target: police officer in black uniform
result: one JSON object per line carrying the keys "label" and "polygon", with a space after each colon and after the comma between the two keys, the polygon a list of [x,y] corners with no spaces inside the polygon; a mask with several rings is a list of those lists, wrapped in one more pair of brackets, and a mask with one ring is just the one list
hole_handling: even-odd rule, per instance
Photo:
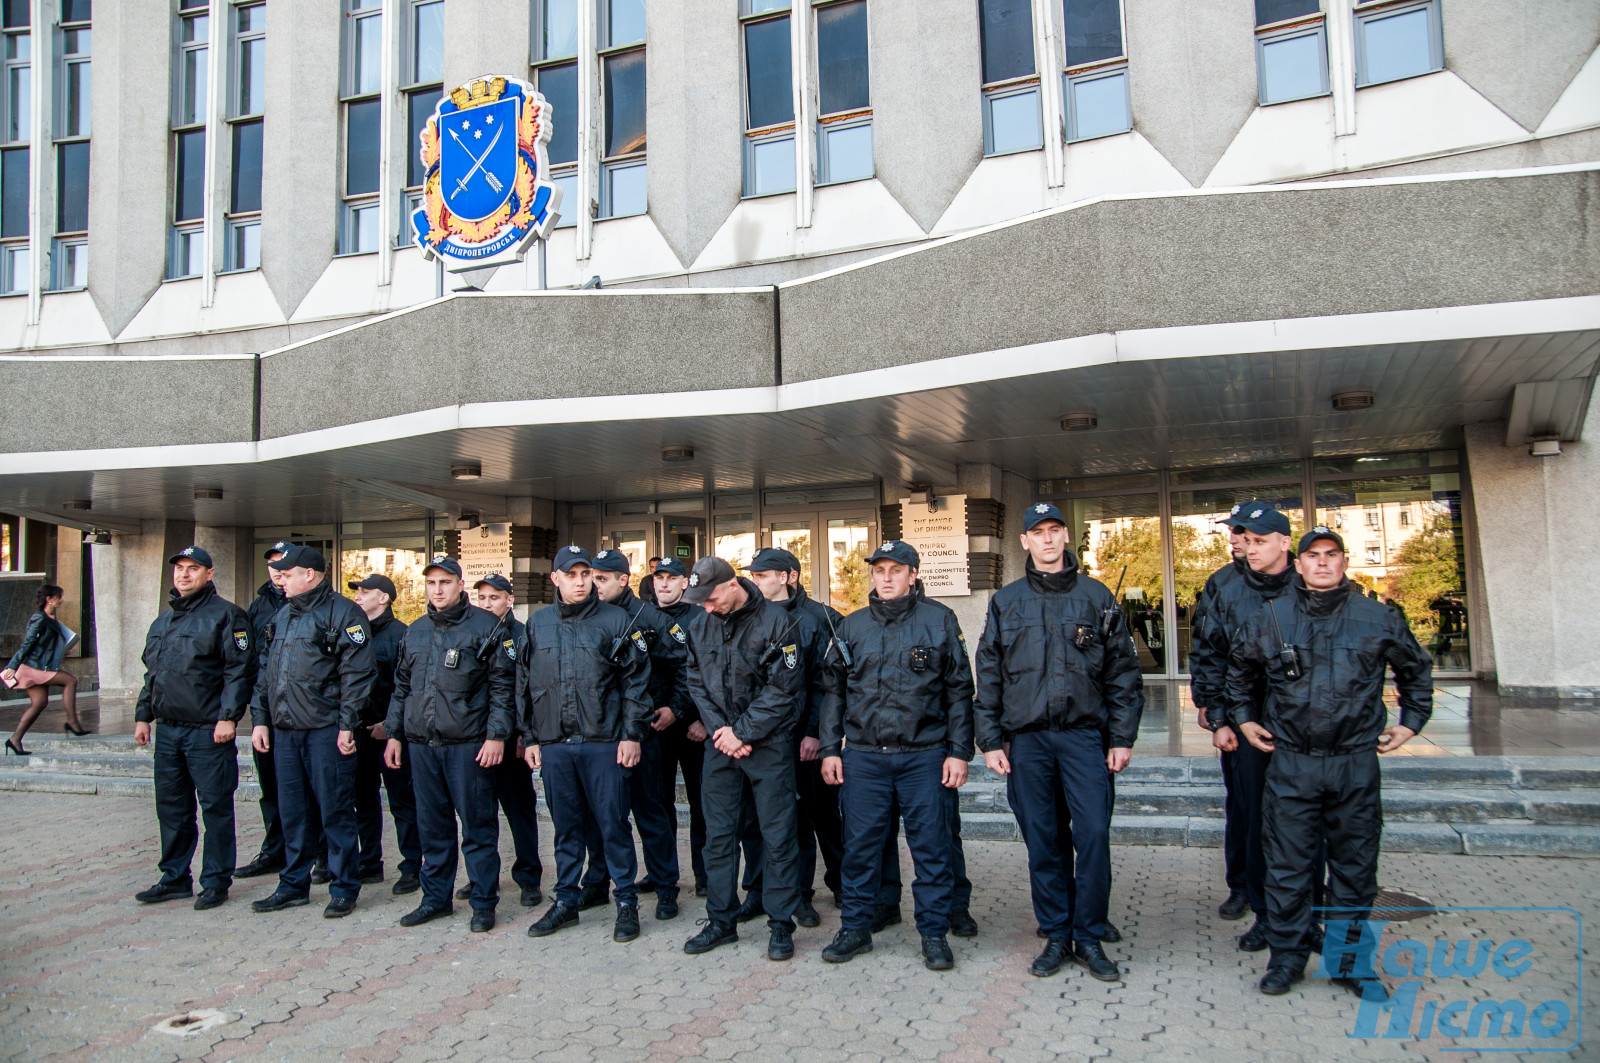
{"label": "police officer in black uniform", "polygon": [[[256,877],[280,871],[284,865],[284,840],[278,804],[277,787],[272,754],[259,752],[252,746],[252,755],[260,793],[258,801],[265,834],[257,856],[235,873],[238,878]],[[281,588],[283,573],[269,566],[269,579],[260,586],[248,610],[253,652],[263,655],[268,643],[267,630],[277,612],[288,601]],[[269,562],[276,560],[291,548],[289,543],[279,540],[264,552],[264,559]]]}
{"label": "police officer in black uniform", "polygon": [[[628,772],[630,809],[642,843],[648,880],[637,884],[641,892],[652,891],[656,894],[656,919],[665,920],[678,916],[679,864],[675,836],[676,803],[663,800],[662,759],[658,734],[673,724],[678,716],[672,704],[688,699],[680,681],[686,646],[668,632],[673,623],[653,605],[636,595],[629,586],[630,568],[626,554],[618,550],[602,550],[594,555],[592,567],[595,590],[601,600],[624,611],[629,618],[628,637],[645,648],[650,661],[648,690],[652,713],[642,741],[640,763]],[[598,893],[603,904],[607,879],[602,837],[592,817],[585,823],[589,862],[584,884],[584,907],[593,907],[592,896]]]}
{"label": "police officer in black uniform", "polygon": [[629,614],[600,600],[594,589],[590,554],[575,545],[557,551],[551,577],[557,591],[557,604],[532,614],[517,654],[517,703],[530,767],[540,770],[556,833],[555,848],[558,878],[554,905],[527,930],[532,937],[545,937],[579,921],[580,882],[585,852],[584,819],[592,815],[601,833],[607,869],[615,887],[617,910],[612,939],[629,942],[639,936],[637,862],[629,824],[629,786],[626,774],[640,764],[642,742],[654,709],[648,698],[649,659],[642,635],[632,629]]}
{"label": "police officer in black uniform", "polygon": [[[539,851],[536,793],[531,770],[526,763],[520,735],[514,732],[505,755],[493,770],[494,796],[511,832],[514,845],[512,878],[519,888],[519,902],[524,907],[534,907],[543,901],[541,883],[543,866]],[[499,636],[502,647],[513,658],[526,628],[512,611],[515,602],[512,584],[506,577],[495,572],[478,581],[473,587],[478,606],[497,616],[503,629]],[[456,899],[469,899],[472,887],[470,883],[456,890]]]}
{"label": "police officer in black uniform", "polygon": [[[1129,761],[1144,703],[1137,653],[1111,590],[1081,572],[1058,507],[1040,502],[1025,511],[1021,541],[1029,556],[1025,575],[994,594],[976,657],[977,689],[975,712],[978,744],[991,771],[1016,774],[1011,789],[1014,810],[1028,850],[1033,906],[1048,940],[1030,972],[1044,978],[1057,972],[1070,956],[1101,981],[1120,981],[1120,969],[1104,952],[1111,873],[1109,834],[1112,800],[1110,774],[1122,771]],[[1059,801],[1070,811],[1070,827],[1059,818]]]}
{"label": "police officer in black uniform", "polygon": [[768,959],[785,960],[793,957],[793,917],[798,901],[795,760],[795,733],[804,712],[804,672],[800,644],[795,635],[799,619],[767,601],[753,583],[739,577],[721,558],[705,557],[696,563],[683,598],[704,608],[690,628],[687,681],[709,736],[702,790],[707,819],[706,864],[709,890],[706,927],[684,945],[686,953],[700,954],[738,939],[736,913],[739,829],[747,800],[756,807],[766,860],[762,897],[770,928]]}
{"label": "police officer in black uniform", "polygon": [[160,882],[135,896],[140,902],[151,903],[192,896],[191,864],[199,839],[195,818],[197,798],[205,831],[197,911],[217,907],[227,900],[236,858],[234,795],[239,781],[234,727],[246,711],[256,672],[256,659],[248,617],[242,609],[221,597],[212,581],[214,563],[206,550],[192,545],[167,560],[174,567],[169,609],[161,613],[149,628],[143,658],[146,674],[136,707],[135,741],[142,746],[151,743],[151,721],[156,722],[154,769],[155,797],[161,839]]}
{"label": "police officer in black uniform", "polygon": [[[1220,750],[1228,780],[1227,831],[1243,835],[1246,895],[1257,920],[1239,942],[1241,950],[1255,952],[1266,949],[1265,860],[1262,849],[1262,799],[1269,756],[1247,742],[1241,745],[1225,718],[1225,690],[1231,637],[1242,621],[1261,609],[1262,604],[1287,593],[1293,576],[1289,518],[1268,504],[1259,502],[1247,504],[1233,518],[1232,532],[1243,541],[1247,552],[1244,566],[1233,579],[1219,580],[1206,601],[1205,623],[1197,633],[1189,660],[1195,704],[1209,708],[1203,725],[1213,732],[1213,745]],[[1256,707],[1265,693],[1264,683],[1256,692]]]}
{"label": "police officer in black uniform", "polygon": [[357,732],[356,801],[361,880],[364,884],[382,882],[384,873],[382,849],[383,815],[380,787],[386,789],[401,859],[398,878],[391,891],[398,896],[419,890],[422,854],[409,761],[403,757],[399,768],[389,768],[384,759],[388,735],[384,725],[394,688],[394,674],[406,625],[395,617],[391,605],[397,594],[393,581],[375,572],[361,579],[347,582],[357,606],[362,609],[369,621],[378,676],[361,714],[361,726]]}
{"label": "police officer in black uniform", "polygon": [[672,677],[657,676],[663,664],[653,660],[651,682],[653,690],[672,689],[670,705],[676,720],[657,732],[662,754],[661,773],[662,803],[669,811],[676,846],[676,789],[680,766],[690,814],[690,853],[697,897],[707,895],[704,859],[705,825],[701,786],[707,735],[693,699],[688,694],[684,673],[687,659],[688,628],[696,608],[681,600],[688,583],[688,570],[679,558],[662,558],[650,582],[654,589],[654,603],[668,622],[667,635],[685,649]]}
{"label": "police officer in black uniform", "polygon": [[[493,775],[512,737],[514,653],[503,645],[504,633],[498,618],[468,601],[459,562],[447,556],[435,556],[423,570],[428,611],[411,624],[402,643],[385,730],[389,736],[384,758],[392,768],[410,756],[423,854],[421,877],[423,897],[417,908],[400,918],[401,926],[414,927],[453,912],[451,896],[459,858],[465,861],[470,884],[471,932],[483,933],[495,927],[500,867]],[[458,851],[456,822],[459,818],[461,839]]]}
{"label": "police officer in black uniform", "polygon": [[[1399,748],[1426,725],[1432,710],[1432,662],[1397,611],[1365,596],[1346,577],[1347,557],[1341,536],[1319,525],[1300,538],[1292,591],[1265,603],[1244,621],[1232,639],[1225,694],[1229,723],[1260,752],[1272,754],[1265,779],[1263,847],[1266,859],[1265,891],[1271,956],[1259,988],[1266,995],[1281,995],[1302,978],[1312,944],[1313,897],[1319,847],[1325,845],[1330,938],[1343,920],[1359,930],[1377,894],[1377,864],[1382,828],[1379,755]],[[1363,980],[1373,978],[1369,953],[1376,943],[1363,940],[1341,955],[1340,969],[1319,971],[1360,994]],[[1400,721],[1389,727],[1382,693],[1387,669],[1393,668],[1399,693]]]}
{"label": "police officer in black uniform", "polygon": [[285,574],[283,588],[289,600],[274,617],[251,703],[254,749],[273,753],[286,848],[286,863],[273,896],[252,903],[253,911],[271,912],[308,903],[315,838],[311,816],[318,813],[329,853],[330,897],[323,916],[338,919],[353,911],[360,890],[358,840],[355,811],[355,732],[360,728],[360,714],[377,679],[369,622],[361,609],[334,590],[326,578],[327,561],[311,546],[294,545],[271,565]]}
{"label": "police officer in black uniform", "polygon": [[872,930],[886,837],[896,814],[903,815],[917,876],[913,888],[924,963],[930,970],[949,970],[955,963],[947,941],[955,884],[955,840],[951,794],[965,783],[973,750],[972,721],[973,677],[959,625],[951,609],[926,597],[918,577],[919,555],[908,543],[884,542],[868,560],[874,585],[867,606],[844,619],[828,651],[825,698],[821,711],[824,781],[843,786],[845,815],[844,906],[841,931],[821,955],[829,962],[843,962],[872,949]]}

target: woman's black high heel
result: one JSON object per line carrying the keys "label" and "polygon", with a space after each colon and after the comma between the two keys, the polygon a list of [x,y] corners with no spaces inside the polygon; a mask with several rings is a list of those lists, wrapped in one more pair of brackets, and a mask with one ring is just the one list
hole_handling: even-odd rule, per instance
{"label": "woman's black high heel", "polygon": [[32,754],[13,742],[10,738],[5,739],[5,746],[8,753],[14,754],[20,756],[28,756]]}
{"label": "woman's black high heel", "polygon": [[70,723],[63,723],[63,731],[79,737],[87,735],[91,733],[89,730],[76,728]]}

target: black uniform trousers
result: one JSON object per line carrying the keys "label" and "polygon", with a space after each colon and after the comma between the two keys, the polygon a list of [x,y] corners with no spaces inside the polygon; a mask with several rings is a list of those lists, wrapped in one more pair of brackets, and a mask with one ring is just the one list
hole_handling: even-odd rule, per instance
{"label": "black uniform trousers", "polygon": [[[645,868],[656,891],[674,894],[678,891],[680,872],[676,841],[676,803],[662,803],[662,762],[660,742],[652,732],[641,743],[640,761],[633,769],[623,769],[628,785],[628,804],[642,844]],[[585,841],[589,862],[581,883],[585,887],[603,886],[609,880],[602,836],[597,822],[592,818],[585,821]]]}
{"label": "black uniform trousers", "polygon": [[1280,744],[1270,758],[1265,781],[1263,847],[1266,863],[1265,891],[1268,919],[1267,933],[1272,963],[1283,963],[1303,969],[1310,952],[1315,886],[1320,875],[1318,855],[1325,844],[1327,880],[1326,897],[1328,920],[1366,920],[1378,891],[1377,868],[1382,829],[1379,757],[1375,749],[1356,753],[1316,756],[1293,752]]}
{"label": "black uniform trousers", "polygon": [[916,874],[913,884],[916,925],[922,935],[948,932],[955,886],[954,802],[949,798],[955,793],[941,784],[946,751],[940,749],[895,753],[847,749],[843,753],[844,860],[842,928],[865,931],[871,929],[880,892],[887,844],[899,816],[904,815],[908,843]]}
{"label": "black uniform trousers", "polygon": [[592,819],[600,832],[605,869],[615,884],[614,896],[618,905],[638,905],[637,862],[629,820],[629,781],[617,759],[617,742],[551,742],[541,745],[541,774],[555,831],[556,897],[561,904],[574,908],[579,905],[587,844],[585,822]]}
{"label": "black uniform trousers", "polygon": [[[1265,889],[1266,863],[1263,848],[1263,807],[1266,779],[1272,755],[1259,750],[1241,737],[1238,749],[1230,754],[1231,784],[1228,791],[1227,823],[1225,829],[1225,846],[1234,843],[1233,834],[1238,833],[1237,843],[1242,851],[1245,889],[1253,912],[1263,916],[1266,911]],[[1235,814],[1240,822],[1235,826]]]}
{"label": "black uniform trousers", "polygon": [[707,915],[715,924],[732,925],[738,904],[739,844],[746,807],[754,807],[766,862],[764,880],[760,893],[770,926],[794,927],[793,916],[799,896],[797,871],[797,804],[794,767],[796,745],[787,737],[755,745],[750,755],[736,760],[721,753],[707,740],[703,789],[707,822],[706,862],[708,891]]}
{"label": "black uniform trousers", "polygon": [[[277,777],[274,752],[261,753],[252,746],[251,752],[260,791],[258,801],[265,833],[259,852],[260,856],[272,861],[285,861],[285,843],[280,810]],[[312,811],[310,817],[313,830],[315,863],[327,864],[327,846],[321,830],[320,812],[315,805],[315,795],[308,793]],[[269,741],[274,733],[269,726]]]}
{"label": "black uniform trousers", "polygon": [[337,750],[337,724],[310,730],[273,729],[272,748],[277,779],[279,808],[285,839],[286,866],[280,874],[280,890],[300,896],[309,895],[310,873],[320,833],[327,846],[330,896],[354,899],[359,895],[358,836],[355,808],[355,784],[356,754],[344,755]]}
{"label": "black uniform trousers", "polygon": [[[808,899],[814,897],[817,859],[820,850],[824,865],[824,884],[837,897],[842,896],[842,870],[844,857],[843,824],[840,809],[840,787],[827,785],[822,779],[820,758],[810,761],[800,761],[796,749],[797,830],[798,840],[797,877],[801,895]],[[747,892],[760,893],[764,876],[764,860],[760,829],[753,815],[747,812],[741,843],[745,856],[743,886]],[[894,833],[898,837],[898,822]]]}
{"label": "black uniform trousers", "polygon": [[[1240,804],[1241,797],[1235,782],[1234,765],[1235,753],[1223,750],[1219,754],[1220,770],[1225,788],[1225,801],[1224,860],[1226,885],[1230,891],[1248,892],[1248,834],[1246,814]],[[1239,739],[1241,749],[1249,744],[1241,735]],[[1255,907],[1255,898],[1251,897],[1252,908],[1258,912],[1265,910]]]}
{"label": "black uniform trousers", "polygon": [[234,795],[238,784],[237,750],[233,741],[218,743],[212,738],[214,725],[192,726],[161,722],[155,726],[154,759],[154,788],[161,843],[161,885],[192,887],[191,864],[200,839],[196,821],[197,800],[205,827],[200,888],[229,889],[236,863]]}
{"label": "black uniform trousers", "polygon": [[[1100,941],[1106,933],[1111,877],[1109,832],[1113,798],[1102,736],[1097,730],[1022,731],[1012,738],[1010,760],[1012,772],[1011,801],[1028,853],[1032,901],[1039,926],[1049,938],[1082,942]],[[1064,823],[1059,811],[1063,802],[1069,817]]]}
{"label": "black uniform trousers", "polygon": [[537,799],[531,769],[524,759],[513,755],[517,744],[514,740],[506,742],[506,752],[500,763],[491,771],[494,798],[511,832],[514,848],[514,856],[511,871],[513,881],[521,888],[538,888],[541,882],[543,867],[539,851],[538,826],[536,806]]}
{"label": "black uniform trousers", "polygon": [[470,905],[475,910],[493,910],[497,905],[501,865],[498,848],[498,825],[495,812],[493,769],[480,766],[476,760],[482,743],[474,742],[434,745],[410,741],[404,746],[412,761],[412,775],[422,853],[421,882],[426,903],[450,909],[458,864],[457,821],[460,825],[459,859],[465,862],[471,888]]}
{"label": "black uniform trousers", "polygon": [[[897,907],[901,904],[903,888],[899,855],[900,811],[897,803],[892,812],[889,832],[884,844],[881,879],[876,902],[880,907]],[[972,884],[967,876],[959,810],[959,791],[941,787],[951,805],[949,820],[953,839],[952,862],[954,878],[951,906],[952,912],[967,912],[970,907]]]}
{"label": "black uniform trousers", "polygon": [[675,846],[678,826],[676,812],[676,784],[680,765],[690,812],[690,849],[692,870],[696,885],[703,885],[706,880],[704,856],[706,829],[702,799],[702,783],[706,747],[704,743],[690,740],[687,736],[687,724],[679,722],[658,735],[662,755],[661,768],[661,789],[663,805],[669,812]]}
{"label": "black uniform trousers", "polygon": [[363,877],[371,873],[383,875],[383,805],[380,788],[387,790],[389,808],[395,827],[396,843],[401,856],[398,871],[402,876],[419,874],[422,862],[422,851],[418,829],[409,753],[403,751],[400,769],[390,769],[384,762],[385,742],[373,738],[367,727],[356,730],[357,756],[355,783],[355,807],[358,832],[359,872]]}

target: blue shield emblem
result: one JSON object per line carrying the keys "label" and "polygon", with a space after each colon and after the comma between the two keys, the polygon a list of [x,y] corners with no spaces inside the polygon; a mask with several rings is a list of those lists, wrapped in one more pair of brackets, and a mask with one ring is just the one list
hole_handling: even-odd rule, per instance
{"label": "blue shield emblem", "polygon": [[477,221],[489,217],[502,207],[510,196],[517,176],[518,157],[517,112],[518,98],[513,97],[439,117],[440,161],[440,190],[449,213],[465,221]]}

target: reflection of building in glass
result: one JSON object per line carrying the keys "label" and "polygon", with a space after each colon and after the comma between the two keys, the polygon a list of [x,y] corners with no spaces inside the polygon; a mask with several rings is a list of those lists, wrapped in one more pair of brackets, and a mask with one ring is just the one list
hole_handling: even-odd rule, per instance
{"label": "reflection of building in glass", "polygon": [[830,604],[841,613],[847,614],[865,605],[871,585],[864,561],[868,553],[870,528],[863,521],[834,519],[828,521],[830,592]]}
{"label": "reflection of building in glass", "polygon": [[408,624],[425,612],[426,602],[423,569],[428,557],[422,550],[390,547],[361,547],[352,549],[347,547],[340,552],[339,577],[342,584],[361,579],[370,574],[381,574],[392,580],[396,587],[397,596],[392,606],[395,616]]}

